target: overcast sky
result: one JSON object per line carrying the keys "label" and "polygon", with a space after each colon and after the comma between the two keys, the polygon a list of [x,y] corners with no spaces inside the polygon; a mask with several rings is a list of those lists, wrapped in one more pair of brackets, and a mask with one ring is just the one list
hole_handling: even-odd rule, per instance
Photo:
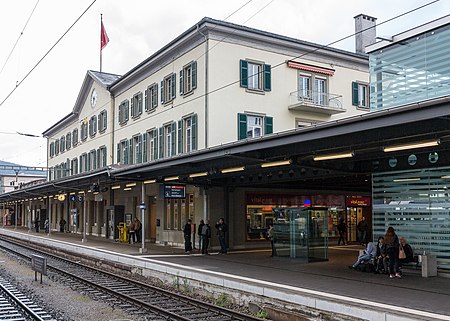
{"label": "overcast sky", "polygon": [[[103,21],[110,40],[103,52],[103,71],[118,74],[125,73],[206,16],[216,19],[223,20],[237,10],[227,21],[299,39],[323,44],[327,44],[354,33],[354,16],[362,13],[378,18],[377,23],[381,23],[393,17],[428,3],[433,0],[229,0],[170,0],[160,1],[138,0],[97,0],[77,23],[0,107],[0,160],[31,166],[46,166],[46,140],[42,138],[33,138],[10,133],[18,132],[39,135],[71,112],[73,108],[87,70],[99,70],[100,14],[103,13]],[[94,0],[26,0],[14,1],[10,0],[1,2],[0,22],[0,102],[4,100],[90,4]],[[442,0],[425,8],[377,27],[377,36],[390,36],[443,16],[450,14],[450,0]],[[337,48],[354,51],[354,38],[332,45]],[[18,38],[19,42],[5,65],[6,60]],[[20,35],[35,6],[37,6],[22,35]]]}

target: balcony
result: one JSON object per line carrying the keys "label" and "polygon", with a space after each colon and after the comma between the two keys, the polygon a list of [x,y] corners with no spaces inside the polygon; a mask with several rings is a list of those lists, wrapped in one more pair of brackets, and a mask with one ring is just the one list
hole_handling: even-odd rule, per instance
{"label": "balcony", "polygon": [[298,91],[290,93],[289,105],[288,108],[290,110],[303,111],[314,113],[319,113],[323,114],[332,115],[345,112],[345,110],[342,105],[342,96],[334,94],[326,93],[321,93],[309,90],[307,91]]}

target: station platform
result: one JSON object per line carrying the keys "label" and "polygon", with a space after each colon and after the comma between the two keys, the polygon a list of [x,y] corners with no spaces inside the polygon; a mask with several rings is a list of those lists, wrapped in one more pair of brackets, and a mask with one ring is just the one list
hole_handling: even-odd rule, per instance
{"label": "station platform", "polygon": [[385,275],[380,275],[355,271],[348,268],[356,259],[362,246],[355,245],[345,246],[330,246],[329,251],[329,262],[302,263],[288,258],[271,258],[269,250],[253,250],[231,251],[226,255],[212,254],[205,257],[195,251],[188,255],[184,253],[183,248],[146,243],[147,253],[140,253],[140,244],[124,244],[89,235],[83,243],[81,234],[52,232],[51,234],[37,233],[23,228],[5,227],[0,229],[0,234],[10,235],[33,242],[39,242],[93,256],[159,272],[187,278],[258,295],[333,313],[352,316],[367,320],[450,320],[450,278],[442,277],[422,278],[420,274],[406,271],[402,279],[391,279]]}

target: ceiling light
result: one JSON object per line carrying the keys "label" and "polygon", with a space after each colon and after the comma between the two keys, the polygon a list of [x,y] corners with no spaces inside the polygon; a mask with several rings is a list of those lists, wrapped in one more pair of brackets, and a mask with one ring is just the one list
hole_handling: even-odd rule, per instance
{"label": "ceiling light", "polygon": [[242,171],[246,168],[243,166],[239,167],[229,168],[223,169],[222,168],[221,173],[226,174],[224,173],[228,173]]}
{"label": "ceiling light", "polygon": [[261,164],[262,169],[263,168],[279,166],[289,165],[293,162],[290,160],[285,160],[281,161],[277,161],[265,163]]}
{"label": "ceiling light", "polygon": [[315,161],[328,160],[345,158],[349,158],[354,156],[353,152],[347,152],[345,153],[335,154],[331,154],[314,156],[313,159]]}
{"label": "ceiling light", "polygon": [[111,187],[112,190],[119,189],[122,187],[120,185],[116,185]]}
{"label": "ceiling light", "polygon": [[136,183],[130,183],[125,185],[127,187],[132,187],[136,186]]}
{"label": "ceiling light", "polygon": [[156,180],[154,179],[150,179],[152,180],[148,180],[144,181],[144,184],[149,184],[156,183]]}
{"label": "ceiling light", "polygon": [[171,177],[168,177],[164,178],[164,181],[172,181],[180,179],[179,178],[179,176],[175,176]]}
{"label": "ceiling light", "polygon": [[208,172],[201,172],[197,173],[194,173],[189,175],[189,178],[201,177],[209,175],[208,174]]}
{"label": "ceiling light", "polygon": [[122,190],[127,191],[129,191],[133,189],[131,187],[127,187]]}
{"label": "ceiling light", "polygon": [[426,141],[417,143],[400,145],[392,146],[383,148],[383,152],[388,152],[404,150],[419,148],[422,148],[436,146],[440,144],[440,140],[435,140],[431,141]]}
{"label": "ceiling light", "polygon": [[84,191],[79,191],[78,194],[84,194]]}
{"label": "ceiling light", "polygon": [[74,192],[72,192],[68,195],[75,195],[77,193]]}
{"label": "ceiling light", "polygon": [[393,182],[401,182],[414,181],[418,181],[422,179],[420,178],[403,178],[399,179],[394,179]]}

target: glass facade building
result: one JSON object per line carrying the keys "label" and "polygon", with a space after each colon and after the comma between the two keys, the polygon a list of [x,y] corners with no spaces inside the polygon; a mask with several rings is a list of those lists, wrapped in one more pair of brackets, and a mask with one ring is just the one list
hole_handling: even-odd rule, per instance
{"label": "glass facade building", "polygon": [[379,46],[371,50],[369,59],[370,81],[370,105],[372,111],[389,108],[448,95],[450,89],[450,23],[433,29],[419,28],[418,32],[413,35],[409,32],[401,35],[400,40],[396,41],[396,37],[393,37],[393,42],[383,47]]}
{"label": "glass facade building", "polygon": [[389,226],[394,227],[398,236],[404,236],[413,249],[415,254],[431,254],[437,257],[438,268],[442,271],[450,272],[450,167],[442,167],[373,174],[373,234],[374,240],[383,235]]}

